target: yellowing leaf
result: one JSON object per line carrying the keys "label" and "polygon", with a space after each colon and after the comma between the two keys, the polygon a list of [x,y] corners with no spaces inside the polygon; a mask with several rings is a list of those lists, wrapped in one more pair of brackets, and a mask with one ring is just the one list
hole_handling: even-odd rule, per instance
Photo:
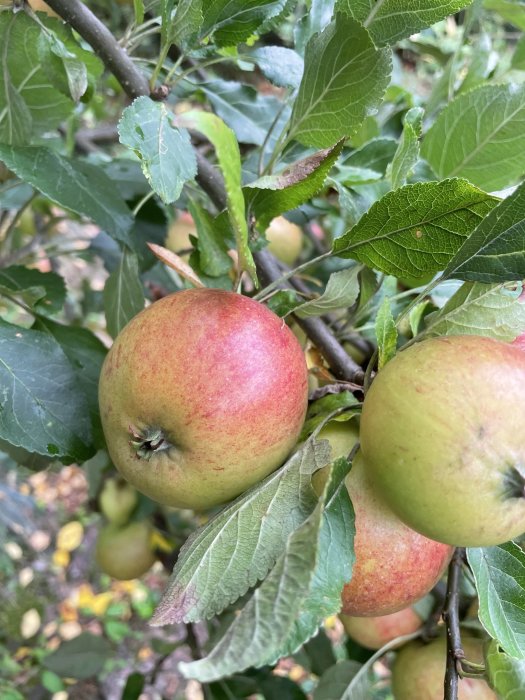
{"label": "yellowing leaf", "polygon": [[61,549],[57,549],[53,555],[53,564],[58,567],[62,568],[66,568],[68,566],[70,559],[70,555],[68,551]]}
{"label": "yellowing leaf", "polygon": [[109,592],[105,592],[95,596],[90,606],[93,614],[99,617],[104,615],[107,609],[114,599],[113,593]]}
{"label": "yellowing leaf", "polygon": [[82,524],[78,521],[72,521],[62,527],[57,536],[57,549],[64,550],[70,552],[76,549],[81,544],[83,537],[83,529]]}
{"label": "yellowing leaf", "polygon": [[151,535],[150,543],[153,549],[157,549],[166,552],[170,552],[174,549],[172,545],[158,530],[154,530]]}

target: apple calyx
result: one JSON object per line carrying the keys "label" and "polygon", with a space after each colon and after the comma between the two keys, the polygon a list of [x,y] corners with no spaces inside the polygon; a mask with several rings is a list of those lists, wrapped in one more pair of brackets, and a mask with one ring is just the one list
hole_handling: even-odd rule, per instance
{"label": "apple calyx", "polygon": [[506,498],[525,498],[525,478],[521,471],[513,465],[508,465],[508,469],[504,476],[504,490]]}
{"label": "apple calyx", "polygon": [[152,457],[153,454],[160,451],[169,449],[172,445],[166,438],[162,429],[157,427],[148,427],[142,430],[137,429],[130,425],[128,429],[131,436],[130,444],[136,451],[137,457],[148,460]]}

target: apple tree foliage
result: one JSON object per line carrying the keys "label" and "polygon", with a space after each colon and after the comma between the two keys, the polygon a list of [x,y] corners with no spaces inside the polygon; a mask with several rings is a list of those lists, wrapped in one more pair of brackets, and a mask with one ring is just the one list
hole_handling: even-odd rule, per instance
{"label": "apple tree foliage", "polygon": [[[78,25],[64,12],[66,0],[50,2],[65,23],[17,0],[0,8],[0,437],[2,449],[18,463],[36,469],[55,461],[91,465],[105,453],[97,406],[97,381],[107,345],[99,337],[113,338],[150,298],[195,284],[232,289],[242,276],[245,292],[257,296],[283,317],[336,318],[338,339],[357,337],[378,354],[380,367],[409,339],[470,332],[509,342],[525,331],[525,304],[520,302],[525,266],[525,5],[517,0],[137,0],[129,5],[87,0],[88,14]],[[194,622],[221,616],[220,632],[202,658],[180,665],[183,675],[209,684],[213,697],[244,697],[259,690],[267,697],[306,697],[299,687],[266,671],[284,655],[299,654],[320,678],[314,699],[377,697],[370,683],[371,662],[338,661],[317,633],[324,619],[340,611],[340,590],[352,573],[354,516],[343,480],[351,465],[344,458],[335,463],[323,495],[317,500],[310,487],[310,475],[329,460],[328,443],[316,442],[314,430],[335,411],[358,412],[360,402],[348,391],[318,391],[311,405],[301,449],[278,471],[219,511],[184,543],[153,623]],[[495,641],[487,655],[487,673],[502,698],[525,686],[525,554],[516,543],[467,551],[482,625]],[[310,232],[299,260],[307,294],[278,284],[261,285],[256,253],[267,245],[264,232],[273,217],[284,214]],[[191,211],[198,231],[188,263],[160,248],[176,208]],[[104,264],[104,290],[88,283],[73,292],[61,273],[63,258]],[[95,232],[85,245],[76,245],[80,223]],[[93,638],[77,638],[75,652],[92,653]],[[99,17],[109,36],[90,31]],[[2,498],[3,519],[12,516]],[[315,238],[321,224],[325,239]]]}

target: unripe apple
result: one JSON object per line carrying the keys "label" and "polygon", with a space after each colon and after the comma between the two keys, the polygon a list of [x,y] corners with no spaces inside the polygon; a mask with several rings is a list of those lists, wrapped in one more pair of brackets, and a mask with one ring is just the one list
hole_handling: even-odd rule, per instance
{"label": "unripe apple", "polygon": [[269,243],[268,250],[280,260],[284,263],[290,266],[294,264],[301,252],[303,244],[303,234],[302,229],[282,216],[278,216],[271,221],[269,226],[265,232],[266,237]]}
{"label": "unripe apple", "polygon": [[138,494],[134,487],[121,480],[112,478],[106,480],[102,491],[99,498],[99,504],[101,511],[108,521],[117,525],[123,525],[127,523],[138,502]]}
{"label": "unripe apple", "polygon": [[[444,696],[444,681],[446,666],[446,640],[443,636],[427,644],[417,640],[408,643],[397,653],[392,670],[392,689],[395,700],[442,700]],[[459,680],[458,700],[497,700],[497,696],[483,679],[464,678]],[[462,644],[467,660],[476,663],[483,663],[483,652],[481,640],[463,635]]]}
{"label": "unripe apple", "polygon": [[[169,226],[165,244],[168,249],[178,254],[182,251],[187,251],[193,247],[190,239],[190,235],[197,236],[196,226],[192,216],[187,212],[181,211],[176,218]],[[190,254],[186,253],[181,257],[188,258]]]}
{"label": "unripe apple", "polygon": [[367,649],[378,650],[389,642],[402,636],[410,634],[418,630],[423,624],[422,620],[412,608],[408,607],[391,614],[377,617],[356,617],[340,613],[340,618],[347,634],[354,640]]}
{"label": "unripe apple", "polygon": [[124,477],[139,490],[160,503],[185,508],[207,508],[231,499],[262,479],[282,464],[296,443],[303,423],[307,404],[307,370],[301,346],[284,322],[260,303],[236,293],[204,288],[177,292],[158,301],[136,316],[119,334],[105,360],[100,378],[99,395],[102,422],[109,452],[114,464]]}
{"label": "unripe apple", "polygon": [[140,577],[150,569],[156,559],[152,547],[152,528],[148,521],[137,521],[123,527],[113,524],[105,525],[99,532],[96,547],[96,560],[101,570],[114,578],[121,580],[127,580]]}
{"label": "unripe apple", "polygon": [[410,606],[428,593],[442,576],[452,556],[453,548],[427,538],[405,525],[390,509],[378,495],[369,483],[362,454],[358,453],[354,459],[351,470],[346,479],[346,484],[354,508],[356,533],[354,543],[356,557],[350,582],[344,586],[342,593],[342,612],[354,616],[373,617],[391,614]]}
{"label": "unripe apple", "polygon": [[425,340],[401,352],[379,372],[366,396],[362,412],[360,441],[372,485],[399,517],[410,526],[429,537],[450,544],[475,547],[497,545],[525,532],[525,413],[523,406],[525,391],[525,354],[515,346],[484,337],[459,335]]}

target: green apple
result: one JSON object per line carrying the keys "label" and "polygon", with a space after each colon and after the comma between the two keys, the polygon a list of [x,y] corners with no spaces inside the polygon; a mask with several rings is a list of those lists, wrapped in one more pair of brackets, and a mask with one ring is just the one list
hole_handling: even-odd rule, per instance
{"label": "green apple", "polygon": [[303,423],[307,404],[307,370],[303,352],[296,338],[283,321],[263,305],[240,294],[221,290],[204,288],[177,292],[158,301],[136,316],[119,334],[104,362],[99,387],[101,418],[109,453],[116,468],[136,488],[158,502],[177,507],[203,509],[228,501],[262,479],[282,464],[295,445]]}
{"label": "green apple", "polygon": [[352,639],[367,649],[378,650],[390,641],[417,631],[422,626],[423,621],[412,608],[408,607],[391,614],[377,617],[356,617],[343,614],[339,616],[346,632]]}
{"label": "green apple", "polygon": [[269,226],[265,232],[266,237],[269,243],[268,250],[277,258],[287,265],[292,266],[300,255],[303,244],[303,234],[302,229],[282,216],[278,216],[271,221]]}
{"label": "green apple", "polygon": [[110,478],[105,481],[104,485],[99,497],[99,504],[101,511],[108,521],[117,525],[123,525],[128,522],[138,502],[138,495],[135,488],[121,479]]}
{"label": "green apple", "polygon": [[[442,700],[444,696],[444,681],[446,666],[446,637],[441,637],[427,644],[418,640],[410,642],[397,653],[392,670],[392,689],[395,700]],[[497,696],[483,679],[464,678],[459,680],[458,700],[497,700]],[[483,652],[481,640],[463,635],[462,644],[467,660],[476,663],[483,663]]]}
{"label": "green apple", "polygon": [[454,545],[478,547],[495,545],[514,538],[525,531],[525,413],[523,406],[525,391],[525,353],[515,346],[480,336],[449,336],[425,340],[401,352],[379,372],[366,396],[362,412],[360,441],[372,484],[396,514],[410,526],[430,538]]}
{"label": "green apple", "polygon": [[[167,248],[177,254],[179,254],[183,251],[187,251],[194,248],[190,239],[190,235],[197,237],[197,230],[192,216],[187,212],[181,210],[176,219],[173,220],[169,226],[166,238],[165,245]],[[185,259],[189,258],[189,253],[185,253],[182,257]]]}
{"label": "green apple", "polygon": [[150,569],[156,559],[152,546],[152,539],[153,529],[148,521],[137,521],[123,527],[113,524],[106,525],[100,530],[96,546],[96,560],[101,570],[114,578],[121,580],[127,580],[140,577]]}

